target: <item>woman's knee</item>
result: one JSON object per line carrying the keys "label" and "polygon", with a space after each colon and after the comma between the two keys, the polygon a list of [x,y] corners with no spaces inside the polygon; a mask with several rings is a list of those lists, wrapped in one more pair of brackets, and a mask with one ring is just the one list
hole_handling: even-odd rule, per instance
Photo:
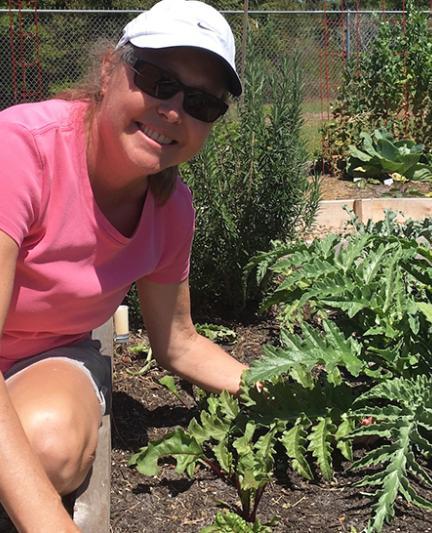
{"label": "woman's knee", "polygon": [[42,410],[36,411],[22,419],[22,423],[33,450],[40,460],[49,478],[60,494],[66,494],[78,487],[84,480],[93,463],[97,442],[97,428],[90,432],[78,421],[74,421],[58,411],[46,408]]}
{"label": "woman's knee", "polygon": [[33,449],[40,459],[54,485],[61,494],[70,492],[79,486],[84,479],[93,462],[101,416],[100,405],[89,379],[81,370],[67,362],[55,359],[40,362],[11,377],[7,382],[10,397]]}

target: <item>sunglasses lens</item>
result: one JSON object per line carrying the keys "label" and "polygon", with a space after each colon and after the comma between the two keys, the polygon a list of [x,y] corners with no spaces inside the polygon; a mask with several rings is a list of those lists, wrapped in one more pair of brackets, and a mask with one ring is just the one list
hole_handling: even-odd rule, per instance
{"label": "sunglasses lens", "polygon": [[213,122],[225,113],[228,108],[226,103],[219,99],[203,92],[197,91],[190,93],[186,93],[184,97],[183,107],[188,114],[197,119],[208,123]]}
{"label": "sunglasses lens", "polygon": [[160,99],[168,99],[178,93],[182,88],[176,80],[170,79],[161,79],[156,83],[155,92],[155,96]]}
{"label": "sunglasses lens", "polygon": [[133,67],[135,71],[134,83],[140,90],[153,97],[161,99],[168,99],[175,95],[180,89],[179,85],[174,79],[167,77],[163,71],[157,67],[149,63],[137,61]]}
{"label": "sunglasses lens", "polygon": [[183,106],[185,111],[194,118],[209,123],[215,121],[227,111],[228,105],[222,100],[208,93],[187,87],[158,67],[152,64],[138,59],[133,66],[133,70],[135,71],[134,82],[137,88],[150,96],[164,100],[172,97],[180,91],[184,92]]}

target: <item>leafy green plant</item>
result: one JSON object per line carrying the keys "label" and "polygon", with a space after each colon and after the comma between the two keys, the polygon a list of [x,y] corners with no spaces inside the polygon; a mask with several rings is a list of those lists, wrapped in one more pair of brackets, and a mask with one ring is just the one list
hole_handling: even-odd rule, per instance
{"label": "leafy green plant", "polygon": [[259,432],[257,425],[241,416],[238,400],[225,392],[218,396],[210,396],[207,400],[207,409],[202,410],[198,419],[192,419],[186,430],[178,429],[159,440],[151,443],[132,456],[128,464],[137,466],[138,471],[146,475],[156,475],[159,469],[158,460],[168,456],[176,459],[176,471],[192,476],[199,464],[206,466],[222,478],[233,484],[239,496],[242,510],[241,517],[250,522],[255,522],[258,505],[265,487],[272,476],[274,448],[275,426],[263,432]]}
{"label": "leafy green plant", "polygon": [[349,156],[347,160],[346,172],[350,177],[371,178],[379,178],[384,179],[390,177],[400,180],[418,180],[423,181],[432,179],[432,165],[421,161],[427,161],[424,155],[424,146],[416,144],[412,141],[407,140],[395,141],[393,137],[388,131],[376,129],[371,136],[366,132],[361,132],[360,137],[362,141],[361,148],[351,145],[349,147]]}
{"label": "leafy green plant", "polygon": [[398,215],[396,212],[386,209],[384,213],[384,218],[376,222],[369,219],[365,222],[360,222],[352,211],[346,209],[350,215],[349,225],[354,229],[357,234],[369,234],[378,235],[381,237],[399,237],[409,239],[414,239],[420,243],[429,246],[432,242],[432,218],[427,218],[416,220],[403,218],[403,223],[398,222]]}
{"label": "leafy green plant", "polygon": [[380,446],[369,451],[362,457],[353,463],[352,468],[357,470],[382,466],[378,471],[364,476],[358,487],[370,487],[374,492],[374,516],[368,527],[369,531],[381,531],[385,521],[389,521],[393,517],[397,497],[402,496],[408,503],[427,510],[432,510],[432,501],[420,495],[413,485],[412,480],[416,481],[428,489],[432,489],[432,478],[419,461],[418,456],[430,459],[432,452],[430,433],[432,429],[432,379],[423,375],[410,380],[398,378],[380,383],[367,392],[361,395],[357,402],[356,414],[365,417],[373,417],[374,423],[358,427],[353,436],[382,438],[383,442]]}
{"label": "leafy green plant", "polygon": [[155,364],[155,360],[153,356],[152,350],[150,346],[147,342],[142,342],[128,347],[128,351],[132,353],[139,354],[146,354],[145,357],[143,366],[137,371],[132,370],[127,368],[128,373],[135,376],[142,375],[146,374]]}
{"label": "leafy green plant", "polygon": [[[200,413],[184,430],[180,428],[143,448],[130,461],[145,475],[155,475],[159,470],[159,462],[165,458],[175,458],[177,472],[193,476],[198,467],[206,467],[236,488],[241,508],[240,516],[251,528],[258,527],[257,514],[262,494],[273,476],[276,462],[287,464],[306,479],[332,481],[335,475],[335,457],[342,457],[362,477],[358,486],[370,489],[372,515],[367,528],[370,533],[381,531],[385,522],[392,520],[400,496],[413,505],[429,510],[432,505],[417,489],[419,484],[431,489],[432,477],[423,463],[432,455],[432,381],[430,377],[432,330],[432,220],[410,221],[403,225],[396,223],[396,214],[388,212],[384,220],[376,223],[361,224],[353,218],[354,233],[328,236],[310,243],[274,241],[270,251],[258,254],[248,265],[256,273],[258,284],[267,281],[268,294],[263,307],[278,306],[281,329],[278,344],[263,346],[263,356],[255,361],[244,375],[240,394],[237,399],[225,392],[218,396],[209,396]],[[354,461],[352,448],[366,438],[373,444]],[[226,524],[220,516],[211,527],[226,531],[244,531]],[[261,381],[260,391],[254,384]]]}
{"label": "leafy green plant", "polygon": [[205,527],[200,530],[200,533],[271,533],[272,529],[271,527],[263,524],[257,519],[253,524],[248,523],[237,514],[233,512],[225,512],[223,513],[219,512],[216,516],[213,524],[209,526]]}
{"label": "leafy green plant", "polygon": [[206,323],[196,323],[195,326],[197,332],[213,341],[223,341],[232,342],[236,339],[236,335],[235,331],[225,326],[216,324]]}
{"label": "leafy green plant", "polygon": [[[305,404],[303,416],[327,431],[327,449],[322,451],[318,461],[321,471],[331,475],[332,435],[338,435],[334,428],[336,420],[340,420],[340,449],[347,460],[352,460],[351,445],[356,438],[373,436],[379,439],[379,444],[354,463],[352,468],[361,471],[374,467],[374,474],[364,476],[360,485],[372,487],[373,515],[367,530],[381,531],[384,523],[393,517],[398,495],[419,507],[430,509],[432,504],[417,493],[412,484],[412,480],[430,487],[431,478],[422,465],[422,456],[428,458],[432,449],[430,417],[431,385],[429,376],[432,359],[429,348],[432,334],[432,256],[430,250],[432,221],[410,222],[403,226],[396,224],[394,213],[387,213],[385,221],[375,224],[354,224],[356,231],[353,235],[340,236],[332,235],[309,244],[274,242],[271,251],[258,255],[248,266],[256,269],[259,281],[271,278],[275,281],[263,306],[279,306],[281,327],[280,346],[265,346],[263,357],[253,363],[247,379],[274,383],[275,379],[283,383],[286,404],[291,406],[290,388],[295,384],[315,395],[322,390],[324,398],[314,406],[325,407],[330,416],[310,410],[312,406]],[[297,471],[309,479],[310,473],[305,435],[299,427],[301,437],[298,446]],[[348,389],[349,394],[341,394],[341,387]]]}

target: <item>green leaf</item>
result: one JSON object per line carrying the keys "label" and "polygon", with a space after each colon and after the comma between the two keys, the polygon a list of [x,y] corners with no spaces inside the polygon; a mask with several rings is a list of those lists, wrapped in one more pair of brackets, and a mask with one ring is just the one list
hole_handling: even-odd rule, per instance
{"label": "green leaf", "polygon": [[410,171],[406,173],[408,179],[416,181],[432,181],[432,165],[426,165],[421,163],[417,163]]}
{"label": "green leaf", "polygon": [[305,424],[300,418],[291,429],[284,432],[280,438],[281,442],[285,448],[288,456],[291,460],[291,465],[294,470],[306,479],[311,480],[314,478],[306,456],[306,431]]}
{"label": "green leaf", "polygon": [[424,302],[416,302],[416,306],[418,310],[422,312],[422,313],[428,321],[428,322],[432,323],[432,304]]}
{"label": "green leaf", "polygon": [[360,160],[361,161],[368,162],[371,160],[372,156],[363,151],[359,150],[359,149],[352,145],[350,145],[349,148],[349,152],[351,156],[356,158]]}
{"label": "green leaf", "polygon": [[231,474],[233,466],[233,454],[229,451],[228,446],[228,439],[223,439],[218,444],[213,447],[213,451],[218,462],[223,471],[227,473],[227,474]]}
{"label": "green leaf", "polygon": [[173,376],[166,375],[159,379],[159,383],[172,393],[175,397],[179,398],[180,396]]}
{"label": "green leaf", "polygon": [[270,346],[263,347],[263,351],[264,355],[260,358],[253,361],[250,368],[249,375],[249,379],[256,382],[269,380],[287,373],[291,373],[305,388],[310,388],[314,385],[312,378],[306,368],[313,366],[314,360],[308,360],[304,353],[295,347],[294,343],[289,350],[278,349]]}
{"label": "green leaf", "polygon": [[428,510],[432,510],[432,502],[424,498],[417,494],[409,483],[404,480],[401,483],[401,492],[409,503],[412,503],[418,507],[422,509]]}
{"label": "green leaf", "polygon": [[312,428],[310,435],[308,437],[309,443],[308,450],[312,452],[313,456],[317,459],[317,463],[325,480],[330,481],[333,477],[333,469],[331,456],[332,452],[332,443],[336,431],[336,427],[330,418],[326,417],[319,417],[316,424]]}
{"label": "green leaf", "polygon": [[256,424],[250,421],[246,425],[243,435],[235,440],[233,444],[234,447],[240,455],[250,453],[252,446],[252,439],[256,429]]}
{"label": "green leaf", "polygon": [[335,434],[336,444],[337,447],[341,452],[344,458],[352,462],[353,460],[352,439],[347,438],[352,432],[355,426],[354,422],[345,412],[342,416],[342,420],[337,429]]}
{"label": "green leaf", "polygon": [[236,336],[235,331],[225,326],[221,325],[206,323],[200,324],[196,322],[195,327],[196,331],[201,335],[202,335],[213,341],[226,341],[231,342],[235,340]]}
{"label": "green leaf", "polygon": [[398,267],[398,263],[400,259],[402,253],[400,249],[395,251],[393,258],[388,266],[386,270],[385,287],[385,300],[383,308],[384,315],[391,307],[395,300],[394,296],[397,292],[401,290],[401,280],[400,271]]}
{"label": "green leaf", "polygon": [[353,338],[347,339],[343,336],[339,328],[334,323],[327,320],[323,320],[323,325],[326,336],[326,340],[336,351],[336,361],[347,369],[353,377],[358,377],[364,366],[364,362],[357,356],[360,354],[361,347]]}
{"label": "green leaf", "polygon": [[182,429],[176,429],[174,432],[159,440],[151,443],[132,456],[129,462],[130,466],[136,466],[137,470],[141,473],[148,476],[155,476],[159,473],[158,460],[164,457],[173,456],[177,462],[176,472],[183,473],[189,465],[194,464],[203,456],[203,450],[193,437],[188,436]]}
{"label": "green leaf", "polygon": [[231,511],[225,512],[218,512],[212,525],[204,527],[200,531],[200,533],[271,533],[272,529],[270,526],[263,525],[258,519],[252,524],[246,521],[237,514]]}
{"label": "green leaf", "polygon": [[[387,439],[387,443],[369,451],[351,466],[356,469],[375,467],[376,473],[364,476],[357,486],[370,486],[378,489],[372,496],[375,500],[373,517],[370,526],[372,531],[381,531],[385,522],[390,521],[394,515],[397,496],[402,495],[408,502],[423,508],[430,508],[432,503],[416,494],[411,482],[411,478],[428,487],[432,487],[432,477],[419,463],[416,455],[431,456],[432,444],[420,431],[423,427],[422,419],[426,417],[429,421],[432,404],[432,381],[428,376],[420,375],[413,379],[395,378],[376,385],[369,391],[363,393],[356,403],[369,402],[374,405],[354,409],[356,416],[373,416],[376,422],[369,426],[358,428],[351,434],[354,438],[360,436],[374,435]],[[426,435],[430,435],[428,427]]]}

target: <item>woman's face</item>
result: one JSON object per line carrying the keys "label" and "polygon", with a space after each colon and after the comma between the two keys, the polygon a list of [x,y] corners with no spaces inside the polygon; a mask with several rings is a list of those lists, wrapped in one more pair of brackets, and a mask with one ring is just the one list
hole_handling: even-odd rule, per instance
{"label": "woman's face", "polygon": [[[153,174],[191,159],[201,148],[211,129],[211,124],[192,117],[183,108],[183,93],[179,92],[167,100],[162,100],[143,93],[134,83],[134,72],[129,65],[120,62],[110,74],[106,74],[103,79],[102,101],[96,117],[96,138],[98,154],[104,156],[98,161],[121,177],[129,178]],[[224,69],[218,60],[204,51],[192,48],[171,48],[159,50],[142,49],[137,52],[139,58],[154,64],[167,71],[186,86],[198,88],[218,97],[222,97],[225,92]]]}

